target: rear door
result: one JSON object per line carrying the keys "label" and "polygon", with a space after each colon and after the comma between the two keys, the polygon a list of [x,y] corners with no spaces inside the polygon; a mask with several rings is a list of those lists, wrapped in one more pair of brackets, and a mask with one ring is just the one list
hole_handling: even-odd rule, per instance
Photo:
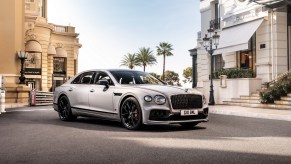
{"label": "rear door", "polygon": [[76,108],[85,109],[89,109],[89,103],[88,99],[90,87],[90,85],[92,85],[95,73],[94,71],[90,71],[92,72],[87,72],[83,73],[76,78],[76,79],[72,81],[71,85],[67,89],[68,97],[70,101],[72,107]]}

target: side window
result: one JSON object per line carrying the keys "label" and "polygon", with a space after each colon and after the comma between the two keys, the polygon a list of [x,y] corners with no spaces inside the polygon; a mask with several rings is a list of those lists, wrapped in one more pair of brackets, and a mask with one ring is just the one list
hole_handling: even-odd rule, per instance
{"label": "side window", "polygon": [[75,78],[71,83],[74,84],[80,84],[80,80],[82,76],[82,74],[81,74]]}
{"label": "side window", "polygon": [[104,72],[98,72],[96,77],[95,80],[95,84],[99,84],[99,81],[102,80],[107,80],[109,84],[110,85],[114,85],[110,77]]}
{"label": "side window", "polygon": [[77,77],[71,82],[74,84],[92,84],[93,82],[94,77],[95,73],[93,72],[86,72],[82,74]]}

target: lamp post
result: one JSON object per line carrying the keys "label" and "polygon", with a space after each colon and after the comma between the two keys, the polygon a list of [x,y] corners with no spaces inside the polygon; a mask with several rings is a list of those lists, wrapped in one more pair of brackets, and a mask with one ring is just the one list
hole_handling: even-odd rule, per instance
{"label": "lamp post", "polygon": [[20,72],[21,76],[19,78],[20,81],[19,84],[25,84],[24,68],[24,63],[26,58],[27,60],[27,55],[29,55],[25,52],[19,51],[21,52],[17,52],[18,57],[21,61],[21,71]]}
{"label": "lamp post", "polygon": [[[220,36],[215,32],[213,28],[210,28],[206,31],[208,31],[209,36],[208,38],[206,33],[205,36],[203,39],[203,45],[208,53],[209,53],[211,59],[211,63],[210,80],[210,90],[209,103],[207,104],[211,105],[215,105],[214,95],[213,84],[213,54],[215,49],[218,49],[217,48],[218,43],[219,45],[219,38]],[[215,45],[215,48],[214,50],[213,47],[211,46]],[[214,32],[214,36],[213,34]]]}

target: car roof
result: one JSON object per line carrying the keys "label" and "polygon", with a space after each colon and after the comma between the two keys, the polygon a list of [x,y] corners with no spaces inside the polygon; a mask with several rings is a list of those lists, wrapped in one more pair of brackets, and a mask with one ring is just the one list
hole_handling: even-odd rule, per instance
{"label": "car roof", "polygon": [[115,68],[113,69],[91,69],[83,71],[81,72],[95,71],[110,71],[108,72],[113,71],[127,71],[138,72],[142,72],[138,70],[125,69]]}

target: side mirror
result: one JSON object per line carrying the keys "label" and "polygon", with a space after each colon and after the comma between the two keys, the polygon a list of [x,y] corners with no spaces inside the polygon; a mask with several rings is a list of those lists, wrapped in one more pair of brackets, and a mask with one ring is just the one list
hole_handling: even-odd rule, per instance
{"label": "side mirror", "polygon": [[99,80],[98,83],[100,85],[104,85],[105,87],[103,91],[106,91],[109,87],[109,82],[106,80]]}
{"label": "side mirror", "polygon": [[99,85],[103,85],[107,87],[108,89],[109,85],[109,82],[106,80],[99,80],[98,83]]}

